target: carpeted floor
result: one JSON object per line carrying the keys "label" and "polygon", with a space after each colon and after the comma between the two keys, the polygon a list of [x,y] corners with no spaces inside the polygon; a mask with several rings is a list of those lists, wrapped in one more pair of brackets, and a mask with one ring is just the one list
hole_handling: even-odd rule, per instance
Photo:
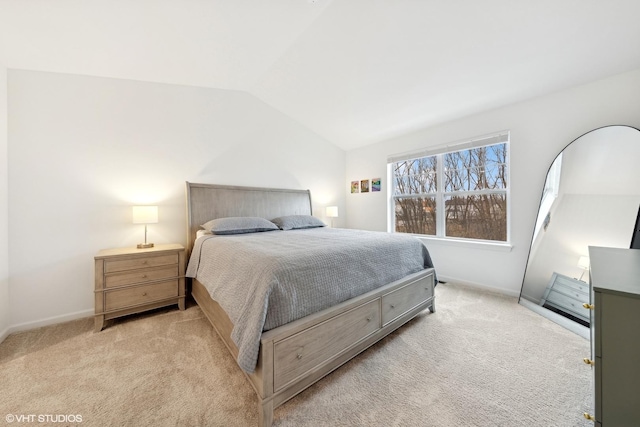
{"label": "carpeted floor", "polygon": [[[436,314],[426,312],[301,394],[275,410],[273,426],[506,426],[592,426],[581,414],[592,411],[592,370],[581,361],[590,354],[589,342],[517,304],[515,299],[452,284],[439,284],[436,289]],[[186,311],[166,309],[113,321],[101,333],[93,333],[93,318],[89,318],[12,335],[0,345],[0,419],[10,420],[11,416],[35,416],[33,424],[39,425],[38,416],[80,415],[82,422],[50,423],[56,425],[105,426],[252,426],[257,424],[257,403],[252,389],[197,305],[191,303]]]}

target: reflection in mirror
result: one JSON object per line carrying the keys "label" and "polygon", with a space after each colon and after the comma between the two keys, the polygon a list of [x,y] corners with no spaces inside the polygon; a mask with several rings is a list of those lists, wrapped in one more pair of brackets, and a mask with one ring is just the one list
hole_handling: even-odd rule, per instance
{"label": "reflection in mirror", "polygon": [[520,303],[588,338],[589,311],[581,306],[583,302],[589,302],[588,246],[599,246],[628,248],[640,201],[640,130],[626,126],[607,126],[584,134],[566,147],[557,157],[549,170],[542,195],[520,296]]}

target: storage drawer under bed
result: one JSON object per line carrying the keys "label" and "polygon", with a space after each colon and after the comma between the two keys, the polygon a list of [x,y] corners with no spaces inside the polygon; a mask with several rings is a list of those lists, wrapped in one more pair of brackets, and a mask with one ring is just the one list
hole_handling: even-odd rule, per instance
{"label": "storage drawer under bed", "polygon": [[290,337],[274,343],[274,387],[277,391],[301,375],[331,359],[375,332],[381,328],[380,315],[380,299],[378,298],[355,308]]}
{"label": "storage drawer under bed", "polygon": [[382,326],[387,325],[410,310],[416,307],[434,296],[433,291],[433,274],[413,282],[382,296]]}

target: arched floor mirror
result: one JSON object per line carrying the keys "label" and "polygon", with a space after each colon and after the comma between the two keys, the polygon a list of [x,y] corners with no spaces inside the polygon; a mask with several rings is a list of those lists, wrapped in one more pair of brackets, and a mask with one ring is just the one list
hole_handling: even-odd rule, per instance
{"label": "arched floor mirror", "polygon": [[588,246],[597,246],[629,248],[640,203],[640,130],[629,126],[606,126],[588,132],[567,145],[549,168],[542,195],[519,300],[521,304],[589,339],[589,310],[581,306],[584,301],[589,302]]}

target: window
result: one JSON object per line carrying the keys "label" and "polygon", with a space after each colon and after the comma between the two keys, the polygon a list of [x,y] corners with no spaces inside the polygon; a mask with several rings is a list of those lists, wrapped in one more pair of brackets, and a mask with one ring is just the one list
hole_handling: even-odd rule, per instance
{"label": "window", "polygon": [[545,223],[548,223],[551,208],[559,193],[562,162],[562,157],[563,153],[560,153],[554,161],[548,172],[545,182],[539,210],[534,231],[533,240],[534,242],[541,228],[547,229]]}
{"label": "window", "polygon": [[393,227],[395,232],[400,232],[448,238],[508,242],[508,151],[509,133],[503,133],[433,150],[389,158],[391,179],[393,187],[390,209],[393,215]]}

